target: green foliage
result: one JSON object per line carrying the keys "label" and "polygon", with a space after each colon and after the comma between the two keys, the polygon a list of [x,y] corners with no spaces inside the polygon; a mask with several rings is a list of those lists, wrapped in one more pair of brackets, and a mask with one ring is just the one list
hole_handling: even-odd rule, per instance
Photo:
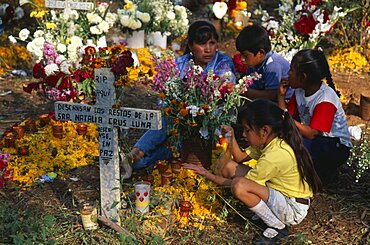
{"label": "green foliage", "polygon": [[364,139],[359,143],[354,145],[351,151],[347,164],[352,167],[355,174],[356,182],[358,182],[364,172],[370,168],[370,143],[368,139]]}
{"label": "green foliage", "polygon": [[334,29],[333,37],[330,41],[336,42],[340,47],[347,48],[354,46],[358,46],[364,49],[369,49],[369,46],[365,46],[370,42],[370,36],[369,32],[370,28],[369,24],[370,18],[370,0],[359,0],[355,1],[341,0],[333,0],[327,2],[334,6],[339,6],[344,9],[348,9],[348,14],[344,17],[337,23],[337,27],[340,27]]}
{"label": "green foliage", "polygon": [[47,215],[40,217],[33,212],[29,209],[23,210],[19,210],[10,203],[5,201],[0,203],[0,218],[2,221],[0,224],[0,238],[5,239],[0,242],[7,242],[15,244],[32,244],[37,243],[54,244],[54,240],[50,238],[56,233],[56,218],[52,215]]}

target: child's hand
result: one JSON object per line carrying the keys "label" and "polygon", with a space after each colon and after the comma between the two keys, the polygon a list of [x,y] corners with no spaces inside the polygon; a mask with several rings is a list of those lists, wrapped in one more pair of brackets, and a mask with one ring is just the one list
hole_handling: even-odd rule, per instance
{"label": "child's hand", "polygon": [[286,94],[289,87],[289,80],[286,78],[285,78],[281,80],[279,86],[279,95],[283,97],[285,97]]}
{"label": "child's hand", "polygon": [[204,175],[209,172],[204,168],[201,166],[195,164],[183,163],[182,166],[183,168],[188,169],[194,170],[197,174],[204,176]]}
{"label": "child's hand", "polygon": [[234,89],[235,86],[236,85],[230,82],[228,82],[227,81],[226,86],[228,93],[232,93]]}

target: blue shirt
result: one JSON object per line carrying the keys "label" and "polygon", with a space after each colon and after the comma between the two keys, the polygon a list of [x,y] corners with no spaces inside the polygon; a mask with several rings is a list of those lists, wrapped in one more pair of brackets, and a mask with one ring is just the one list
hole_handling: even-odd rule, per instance
{"label": "blue shirt", "polygon": [[[266,55],[265,59],[259,67],[251,67],[247,68],[247,75],[251,74],[256,72],[262,75],[261,79],[254,81],[250,88],[258,90],[277,90],[279,87],[280,79],[288,77],[288,72],[290,68],[290,64],[285,58],[278,54],[270,50]],[[286,98],[290,98],[293,92],[292,89],[289,89],[286,95]]]}
{"label": "blue shirt", "polygon": [[[224,54],[219,51],[217,51],[213,58],[207,65],[204,69],[204,73],[206,74],[211,70],[213,70],[213,73],[219,76],[223,75],[227,72],[231,72],[231,75],[230,82],[234,83],[236,82],[235,71],[234,63],[230,57]],[[180,72],[180,76],[182,77],[186,74],[185,73],[189,66],[189,62],[192,58],[190,54],[188,53],[184,55],[177,58],[176,59],[176,63],[178,68]]]}

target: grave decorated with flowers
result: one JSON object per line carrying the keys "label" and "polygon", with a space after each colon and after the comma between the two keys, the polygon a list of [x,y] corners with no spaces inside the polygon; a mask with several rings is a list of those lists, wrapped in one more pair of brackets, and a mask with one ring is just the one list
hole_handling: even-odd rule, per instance
{"label": "grave decorated with flowers", "polygon": [[[246,217],[245,207],[233,199],[229,190],[217,186],[191,171],[181,168],[182,161],[174,145],[188,134],[203,140],[222,141],[212,150],[211,170],[217,173],[217,159],[226,151],[224,140],[214,133],[215,125],[228,120],[224,113],[213,119],[211,112],[222,110],[218,106],[219,98],[210,96],[222,79],[210,74],[204,74],[196,67],[191,68],[190,80],[198,85],[188,88],[173,69],[160,68],[173,65],[173,57],[161,56],[153,59],[153,54],[171,45],[155,44],[155,35],[165,37],[166,42],[177,38],[182,39],[189,23],[190,12],[177,1],[125,1],[121,3],[98,3],[79,1],[36,1],[0,4],[0,13],[4,29],[0,41],[0,74],[9,74],[21,67],[27,75],[33,73],[34,79],[23,79],[24,91],[35,97],[40,96],[56,102],[56,113],[37,115],[15,122],[1,135],[0,172],[0,215],[5,225],[0,225],[0,234],[4,235],[5,242],[35,243],[60,242],[68,244],[81,243],[161,244],[232,243],[249,244],[256,230]],[[269,30],[275,50],[289,57],[296,49],[323,45],[332,37],[343,45],[329,53],[326,49],[331,68],[335,71],[349,71],[353,74],[361,74],[368,69],[368,33],[360,38],[355,30],[369,30],[368,7],[363,18],[359,18],[358,9],[365,9],[365,0],[357,1],[279,1],[274,9],[265,9],[254,2],[220,0],[208,5],[208,18],[221,26],[222,39],[237,35],[241,28],[253,21],[259,22]],[[108,201],[110,208],[117,208],[121,226],[102,222],[95,231],[84,231],[79,212],[83,201],[78,199],[74,187],[83,194],[83,198],[89,197],[86,193],[100,193],[98,179],[91,178],[91,183],[86,180],[97,171],[92,165],[108,167],[113,143],[117,134],[113,127],[140,125],[150,128],[149,123],[127,117],[128,114],[146,116],[151,115],[125,106],[129,100],[141,104],[158,96],[164,103],[157,105],[164,116],[173,121],[173,126],[167,130],[172,134],[175,161],[158,161],[150,171],[135,173],[132,179],[118,181],[119,175],[115,169],[109,181],[113,183],[111,190],[116,202]],[[339,194],[318,196],[312,205],[315,211],[301,228],[292,229],[290,238],[293,243],[316,243],[332,241],[360,244],[369,232],[363,224],[368,216],[365,207],[360,205],[366,195],[366,189],[348,183],[342,177]],[[349,165],[356,168],[356,181],[361,182],[369,166],[367,157],[368,141],[360,135],[360,140],[352,152]],[[57,212],[40,214],[42,224],[33,232],[36,221],[28,219],[27,212],[16,214],[19,204],[36,209],[36,205]],[[111,67],[115,77],[110,78],[112,87],[102,89],[94,72],[104,67]],[[131,48],[124,44],[135,31],[144,31],[144,48]],[[120,129],[120,142],[129,145],[142,133],[136,129]],[[240,54],[236,54],[234,59],[240,78],[244,78],[239,88],[243,89],[253,78],[244,77],[245,68],[240,59]],[[13,29],[13,24],[21,18],[23,9],[39,26],[25,25]],[[341,190],[351,188],[351,194],[359,187],[362,195],[349,196],[350,208],[341,206],[343,201]],[[341,87],[341,102],[351,110],[354,96]],[[113,44],[110,35],[114,28],[124,35],[119,44]],[[135,191],[134,183],[150,183],[149,192]],[[109,102],[109,108],[99,106],[99,101],[109,98],[115,90],[116,99]],[[144,202],[148,196],[150,201],[145,213],[138,212],[137,203]],[[185,92],[200,90],[205,96],[190,99]],[[237,100],[221,89],[220,96],[231,104]],[[5,212],[3,204],[17,198],[17,203]],[[145,90],[137,99],[128,93],[141,88]],[[104,215],[105,210],[100,208],[100,198],[90,199],[97,204],[99,215]],[[13,227],[28,226],[23,231],[20,227],[17,234],[6,228],[7,224]],[[51,188],[61,201],[42,192]],[[114,157],[123,157],[126,150],[121,144],[122,152],[113,151]],[[220,47],[233,49],[234,42],[230,41]],[[201,87],[199,82],[205,80],[211,86]],[[353,30],[345,26],[352,19]],[[348,86],[355,83],[349,75]],[[175,93],[168,88],[174,88],[183,92]],[[61,187],[61,182],[66,185],[66,192]],[[234,51],[223,50],[232,56]],[[7,192],[16,193],[12,198]],[[89,6],[82,10],[78,6]],[[253,167],[256,162],[247,163]],[[116,234],[110,228],[121,233]],[[0,106],[4,109],[2,99]]]}

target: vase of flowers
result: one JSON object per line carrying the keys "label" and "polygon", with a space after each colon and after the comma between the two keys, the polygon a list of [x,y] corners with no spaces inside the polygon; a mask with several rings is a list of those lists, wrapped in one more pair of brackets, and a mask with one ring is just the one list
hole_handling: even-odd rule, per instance
{"label": "vase of flowers", "polygon": [[282,0],[276,14],[272,16],[265,10],[260,9],[254,12],[256,16],[256,19],[261,20],[261,24],[265,27],[272,37],[271,42],[274,50],[284,56],[286,59],[291,60],[293,56],[298,50],[306,48],[314,48],[324,36],[331,32],[335,26],[336,22],[347,14],[347,10],[345,11],[340,7],[334,6],[328,1],[318,1],[300,0],[298,1]]}
{"label": "vase of flowers", "polygon": [[[207,165],[211,162],[207,159],[199,156],[199,153],[195,153],[195,149],[201,149],[205,152],[209,152],[209,157],[211,156],[210,151],[213,144],[218,138],[219,127],[223,124],[229,124],[236,119],[236,108],[241,105],[242,99],[241,94],[245,92],[250,84],[261,76],[257,75],[252,75],[239,80],[231,92],[228,88],[229,74],[225,74],[221,77],[215,74],[211,70],[206,74],[201,67],[196,65],[191,61],[184,77],[181,77],[176,65],[173,53],[168,52],[154,58],[156,71],[153,84],[153,90],[157,92],[161,100],[161,108],[166,121],[168,134],[171,135],[170,141],[174,146],[183,143],[182,158],[183,161],[197,162],[202,161]],[[188,147],[187,142],[196,140],[201,147],[194,147],[194,143]],[[189,155],[193,160],[189,161]]]}

